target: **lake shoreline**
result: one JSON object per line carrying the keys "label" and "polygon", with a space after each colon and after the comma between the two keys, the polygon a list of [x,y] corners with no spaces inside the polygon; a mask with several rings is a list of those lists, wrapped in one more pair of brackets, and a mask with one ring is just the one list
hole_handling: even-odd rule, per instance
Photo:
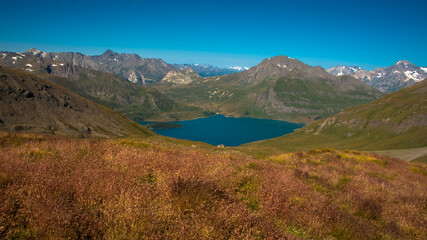
{"label": "lake shoreline", "polygon": [[248,118],[266,120],[271,120],[288,122],[296,124],[303,124],[307,125],[307,123],[303,122],[293,122],[281,119],[265,118],[254,117],[248,116],[238,116],[228,115],[221,113],[216,113],[216,114],[208,116],[199,117],[193,118],[185,118],[176,120],[154,119],[146,119],[142,121],[134,121],[138,123],[143,122],[152,122],[150,123],[159,122],[171,122],[184,121],[188,121],[200,119],[203,119],[211,117],[218,115],[222,115],[229,118]]}
{"label": "lake shoreline", "polygon": [[244,117],[230,117],[220,114],[216,114],[208,117],[198,118],[191,120],[182,120],[158,122],[146,121],[137,122],[146,126],[150,124],[170,124],[171,126],[175,124],[184,126],[180,128],[163,128],[151,129],[155,132],[160,135],[181,139],[204,142],[215,146],[222,145],[229,147],[235,147],[246,143],[268,139],[277,137],[291,133],[306,125],[302,123],[295,123],[279,120]]}

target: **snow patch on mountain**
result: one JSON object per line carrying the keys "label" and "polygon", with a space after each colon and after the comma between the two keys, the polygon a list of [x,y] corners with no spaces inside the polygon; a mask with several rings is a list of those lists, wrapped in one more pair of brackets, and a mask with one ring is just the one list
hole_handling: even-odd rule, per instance
{"label": "snow patch on mountain", "polygon": [[247,67],[233,66],[235,67],[229,67],[229,69],[237,70],[238,71],[242,71],[250,69]]}
{"label": "snow patch on mountain", "polygon": [[332,68],[326,69],[327,72],[333,75],[338,76],[349,75],[354,74],[359,71],[364,69],[357,66],[344,66],[340,65]]}
{"label": "snow patch on mountain", "polygon": [[406,75],[407,79],[403,81],[405,81],[405,82],[409,80],[409,79],[413,79],[414,81],[418,82],[422,80],[423,80],[421,75],[418,72],[414,71],[405,71],[404,74]]}

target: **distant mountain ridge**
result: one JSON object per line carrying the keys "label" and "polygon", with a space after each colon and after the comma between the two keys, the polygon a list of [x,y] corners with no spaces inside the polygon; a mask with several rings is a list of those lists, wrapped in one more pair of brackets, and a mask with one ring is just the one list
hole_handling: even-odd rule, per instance
{"label": "distant mountain ridge", "polygon": [[[62,61],[70,63],[74,65],[94,70],[116,74],[132,82],[144,85],[153,84],[161,80],[171,71],[178,71],[183,70],[186,68],[191,68],[200,75],[204,77],[211,76],[225,75],[245,70],[248,68],[242,67],[219,68],[208,64],[168,64],[161,59],[151,58],[143,58],[136,54],[118,53],[108,49],[101,55],[91,56],[75,52],[45,52],[32,48],[23,53],[17,53],[15,54],[32,55],[37,56],[57,61]],[[11,53],[7,52],[0,52],[1,57]]]}
{"label": "distant mountain ridge", "polygon": [[350,75],[356,78],[364,81],[370,85],[376,88],[382,92],[394,92],[411,85],[421,81],[427,77],[427,67],[419,67],[405,60],[401,60],[396,62],[396,64],[385,68],[378,68],[372,71],[368,71],[364,70],[359,67],[341,66],[337,66],[326,70],[330,73],[336,76],[345,75]]}
{"label": "distant mountain ridge", "polygon": [[136,54],[119,53],[108,50],[101,55],[90,56],[79,53],[69,52],[62,52],[56,53],[52,52],[48,53],[41,52],[37,53],[33,50],[34,53],[48,59],[68,62],[74,65],[99,71],[111,73],[121,76],[133,83],[148,84],[161,80],[169,71],[175,70],[173,66],[165,62],[161,59],[149,58],[143,58]]}

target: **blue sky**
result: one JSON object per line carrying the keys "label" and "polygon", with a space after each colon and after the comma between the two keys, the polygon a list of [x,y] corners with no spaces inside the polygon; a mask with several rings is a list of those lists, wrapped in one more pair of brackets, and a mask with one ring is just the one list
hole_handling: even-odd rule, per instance
{"label": "blue sky", "polygon": [[24,51],[32,47],[46,51],[76,51],[91,55],[100,54],[109,49],[120,52],[137,53],[143,57],[154,57],[161,58],[170,63],[207,63],[222,67],[239,65],[250,67],[271,56],[284,55],[296,58],[310,65],[320,65],[325,68],[340,64],[345,65],[358,65],[369,70],[394,64],[398,60],[404,59],[420,66],[427,66],[427,13],[427,1],[377,1],[373,0],[345,1],[311,1],[305,0],[295,1],[225,1],[221,0],[213,1],[124,1],[42,1],[16,1],[2,2],[0,18],[0,50],[13,51]]}

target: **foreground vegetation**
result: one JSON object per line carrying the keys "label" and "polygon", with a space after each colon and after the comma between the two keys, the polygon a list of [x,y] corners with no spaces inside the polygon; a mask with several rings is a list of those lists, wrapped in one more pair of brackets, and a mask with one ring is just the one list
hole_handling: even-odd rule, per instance
{"label": "foreground vegetation", "polygon": [[116,139],[112,140],[63,138],[18,134],[1,134],[0,142],[0,238],[76,239],[80,238],[129,239],[249,239],[277,238],[287,239],[425,239],[427,232],[427,166],[354,151],[338,151],[327,149],[288,153],[261,159],[255,159],[226,148],[214,148],[207,145],[183,141],[178,144],[167,138],[156,136],[138,139]]}

